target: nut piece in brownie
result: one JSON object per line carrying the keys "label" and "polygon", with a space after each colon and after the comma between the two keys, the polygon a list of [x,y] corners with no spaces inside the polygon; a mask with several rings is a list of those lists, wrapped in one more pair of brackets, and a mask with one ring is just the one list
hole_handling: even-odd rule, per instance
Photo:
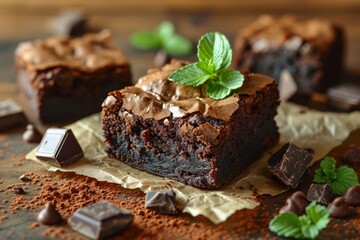
{"label": "nut piece in brownie", "polygon": [[315,19],[309,20],[302,20],[290,15],[286,15],[282,17],[276,17],[264,15],[238,33],[234,45],[234,51],[233,66],[242,71],[246,70],[252,72],[265,74],[272,77],[278,81],[288,81],[289,75],[292,81],[297,85],[297,96],[303,95],[307,95],[314,91],[323,91],[339,82],[339,78],[343,70],[344,36],[342,29],[327,21]]}
{"label": "nut piece in brownie", "polygon": [[46,39],[20,43],[15,51],[16,71],[17,81],[20,89],[33,113],[43,122],[65,121],[78,119],[101,110],[101,104],[107,93],[113,90],[122,88],[131,84],[131,74],[129,64],[122,52],[116,49],[112,40],[111,35],[108,31],[103,31],[97,34],[89,34],[79,38],[61,37],[54,37]]}
{"label": "nut piece in brownie", "polygon": [[264,151],[277,143],[279,136],[274,118],[278,104],[278,90],[276,84],[271,78],[257,74],[246,74],[243,86],[233,95],[221,100],[215,100],[208,97],[201,87],[197,88],[175,83],[168,80],[169,75],[189,62],[173,61],[160,69],[152,69],[134,86],[109,93],[103,104],[102,117],[103,130],[106,141],[106,151],[110,156],[121,160],[131,166],[158,175],[177,180],[196,187],[211,189],[218,188],[229,182],[250,164],[254,162]]}

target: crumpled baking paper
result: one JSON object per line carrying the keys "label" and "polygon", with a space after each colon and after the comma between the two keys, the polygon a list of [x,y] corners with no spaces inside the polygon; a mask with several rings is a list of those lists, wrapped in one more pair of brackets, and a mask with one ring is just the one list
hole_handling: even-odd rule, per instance
{"label": "crumpled baking paper", "polygon": [[238,210],[254,208],[260,204],[256,201],[255,191],[258,195],[266,194],[275,195],[283,192],[288,189],[276,181],[268,172],[266,162],[272,154],[276,152],[283,144],[290,141],[304,148],[310,148],[314,150],[314,161],[319,160],[334,147],[341,144],[352,131],[360,127],[360,111],[347,114],[321,112],[310,110],[291,103],[281,103],[276,120],[281,135],[279,144],[265,153],[259,160],[249,167],[232,183],[220,190],[202,190],[194,187],[188,186],[176,181],[157,176],[132,168],[118,160],[108,157],[104,151],[104,146],[99,113],[78,121],[68,126],[73,131],[85,153],[85,157],[78,162],[66,168],[60,168],[48,165],[38,160],[35,156],[37,147],[27,154],[26,158],[42,163],[48,171],[58,171],[71,172],[95,178],[100,181],[106,181],[120,184],[125,188],[133,189],[138,188],[144,191],[163,189],[171,187],[176,194],[176,199],[183,208],[183,212],[187,212],[193,216],[203,215],[216,224],[223,222]]}

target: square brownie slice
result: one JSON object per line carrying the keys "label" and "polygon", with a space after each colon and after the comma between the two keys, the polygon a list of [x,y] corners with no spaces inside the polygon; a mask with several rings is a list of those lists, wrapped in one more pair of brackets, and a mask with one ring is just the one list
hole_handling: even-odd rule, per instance
{"label": "square brownie slice", "polygon": [[343,70],[344,46],[344,34],[342,29],[334,24],[328,21],[316,19],[305,20],[289,15],[278,17],[264,15],[243,29],[238,34],[234,43],[234,52],[233,66],[241,71],[247,71],[264,74],[273,77],[276,81],[283,82],[290,81],[298,87],[295,96],[307,96],[314,91],[318,91],[323,92],[329,87],[338,83]]}
{"label": "square brownie slice", "polygon": [[210,189],[219,188],[232,180],[243,170],[252,163],[267,149],[275,145],[279,138],[277,127],[273,119],[279,102],[277,85],[271,78],[256,74],[246,74],[243,86],[233,95],[222,100],[213,100],[204,93],[202,88],[196,88],[175,83],[168,80],[169,75],[189,62],[173,61],[160,69],[152,69],[134,86],[111,92],[103,103],[102,118],[103,129],[106,145],[106,151],[110,156],[121,160],[131,166],[161,176],[177,180],[196,187]]}
{"label": "square brownie slice", "polygon": [[108,92],[114,90],[122,88],[131,84],[131,77],[130,66],[124,55],[115,46],[112,40],[110,32],[103,31],[97,34],[89,34],[79,38],[63,37],[55,37],[27,42],[20,43],[17,48],[15,54],[16,75],[18,85],[28,104],[34,115],[43,122],[68,121],[78,119],[90,114],[101,111],[101,104]]}

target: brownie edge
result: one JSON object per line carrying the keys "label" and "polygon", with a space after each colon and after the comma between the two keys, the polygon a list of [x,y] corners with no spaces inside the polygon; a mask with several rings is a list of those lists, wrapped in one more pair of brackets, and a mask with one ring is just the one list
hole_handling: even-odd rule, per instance
{"label": "brownie edge", "polygon": [[248,74],[244,84],[244,88],[233,96],[217,101],[209,98],[197,88],[181,85],[168,81],[167,77],[176,69],[189,63],[180,61],[174,61],[170,64],[166,65],[161,69],[152,70],[138,82],[135,86],[116,91],[110,92],[104,102],[101,115],[107,153],[112,157],[116,158],[133,167],[161,176],[180,181],[186,184],[201,188],[211,189],[220,188],[231,181],[250,164],[257,160],[264,151],[277,143],[279,136],[274,118],[278,104],[278,94],[277,86],[271,78],[256,74]]}

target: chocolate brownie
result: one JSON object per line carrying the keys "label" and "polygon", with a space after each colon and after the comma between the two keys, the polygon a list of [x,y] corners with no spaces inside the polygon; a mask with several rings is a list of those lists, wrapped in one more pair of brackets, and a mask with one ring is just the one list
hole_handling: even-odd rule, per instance
{"label": "chocolate brownie", "polygon": [[233,65],[242,71],[246,70],[252,72],[266,74],[278,81],[290,76],[297,86],[297,95],[307,95],[314,91],[324,91],[329,87],[338,83],[343,69],[344,41],[343,32],[341,28],[327,21],[315,19],[309,20],[304,20],[288,15],[281,17],[276,17],[264,15],[254,22],[239,32],[234,43],[234,52]]}
{"label": "chocolate brownie", "polygon": [[90,114],[101,110],[101,104],[108,92],[116,89],[120,89],[131,84],[131,75],[129,63],[121,52],[117,50],[108,31],[103,31],[97,34],[89,34],[79,38],[63,37],[53,37],[46,39],[20,43],[17,48],[15,54],[17,81],[20,89],[33,113],[43,122],[65,121],[78,119]]}
{"label": "chocolate brownie", "polygon": [[106,147],[106,151],[110,156],[121,160],[130,166],[173,179],[198,187],[211,189],[220,187],[229,182],[250,164],[254,162],[264,151],[277,143],[279,136],[274,118],[278,104],[278,91],[276,83],[269,77],[257,74],[247,74],[243,86],[233,95],[222,100],[213,100],[206,95],[202,89],[178,84],[167,79],[171,73],[189,63],[181,61],[173,61],[160,69],[152,69],[134,86],[115,91],[109,93],[103,104],[103,109],[101,114]]}

